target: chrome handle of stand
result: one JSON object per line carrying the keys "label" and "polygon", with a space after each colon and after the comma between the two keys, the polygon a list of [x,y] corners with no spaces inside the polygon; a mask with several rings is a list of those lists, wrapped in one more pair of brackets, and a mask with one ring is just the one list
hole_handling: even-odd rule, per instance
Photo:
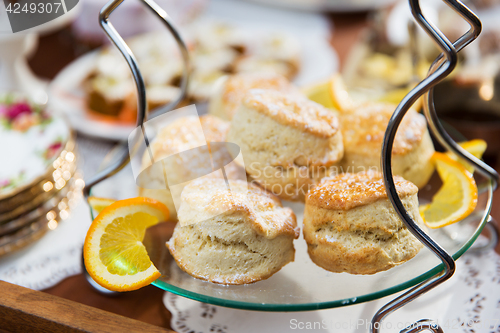
{"label": "chrome handle of stand", "polygon": [[[444,267],[443,271],[409,290],[380,308],[372,319],[371,332],[379,333],[382,320],[388,315],[421,295],[447,280],[454,274],[455,268],[454,258],[421,229],[408,213],[400,200],[394,183],[391,165],[393,145],[397,130],[404,116],[419,97],[426,93],[424,103],[425,113],[431,132],[442,142],[444,146],[457,154],[475,167],[481,174],[490,179],[490,186],[489,190],[490,198],[485,214],[489,214],[491,207],[492,188],[496,188],[498,180],[498,175],[493,169],[458,146],[445,131],[439,122],[433,106],[432,88],[451,73],[457,64],[457,53],[475,39],[481,31],[481,23],[475,14],[458,0],[442,0],[459,14],[471,25],[471,29],[458,39],[455,43],[451,43],[435,26],[424,17],[418,0],[409,0],[412,13],[416,21],[439,46],[443,52],[432,65],[426,78],[404,97],[396,109],[388,124],[383,143],[381,161],[385,186],[389,199],[399,216],[410,231],[418,239],[440,259]],[[431,330],[435,332],[443,332],[438,324],[427,319],[417,322],[401,332],[419,332],[423,330]]]}
{"label": "chrome handle of stand", "polygon": [[[184,65],[181,83],[181,92],[177,99],[164,106],[157,109],[148,115],[147,112],[147,104],[145,84],[136,59],[131,50],[109,20],[111,13],[125,0],[111,0],[102,8],[99,16],[99,20],[102,28],[121,53],[127,62],[131,71],[137,90],[137,117],[136,126],[142,128],[146,143],[149,147],[149,142],[144,132],[143,124],[146,118],[152,118],[169,111],[179,104],[186,96],[190,68],[189,55],[187,47],[180,34],[168,15],[165,11],[152,0],[142,0],[149,9],[160,18],[175,39],[180,50]],[[118,160],[86,181],[86,185],[84,189],[84,194],[87,199],[92,187],[102,181],[112,176],[124,168],[130,161],[130,155],[134,153],[138,146],[140,140],[135,140],[134,148],[132,152],[125,150]]]}
{"label": "chrome handle of stand", "polygon": [[[127,62],[131,71],[137,90],[137,117],[136,126],[141,128],[148,147],[149,143],[143,125],[146,118],[152,118],[169,111],[176,107],[186,96],[190,67],[188,49],[180,34],[165,11],[152,0],[143,0],[144,4],[155,14],[161,19],[176,41],[180,50],[184,65],[181,83],[181,92],[177,99],[164,106],[159,108],[148,115],[147,112],[147,104],[145,84],[136,59],[131,50],[109,20],[111,13],[125,0],[111,0],[102,8],[99,16],[99,20],[102,28],[121,53]],[[136,153],[140,143],[136,136],[133,141],[132,150],[127,149],[127,142],[122,142],[123,148],[123,153],[117,160],[86,181],[86,185],[83,191],[85,198],[88,199],[92,187],[104,180],[114,175],[124,168],[130,161],[131,157]],[[100,292],[109,295],[113,295],[115,293],[97,285],[88,274],[82,261],[83,272],[90,285]]]}

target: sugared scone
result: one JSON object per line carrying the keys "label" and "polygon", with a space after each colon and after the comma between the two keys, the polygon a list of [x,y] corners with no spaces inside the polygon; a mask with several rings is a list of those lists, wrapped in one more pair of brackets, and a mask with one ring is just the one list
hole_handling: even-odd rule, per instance
{"label": "sugared scone", "polygon": [[304,97],[271,90],[254,90],[249,91],[232,119],[227,141],[239,144],[247,173],[266,189],[286,200],[303,201],[309,188],[326,175],[332,166],[339,162],[343,155],[342,135],[340,131],[337,118],[333,112],[314,102],[308,100]]}
{"label": "sugared scone", "polygon": [[[344,114],[340,117],[342,132],[344,140],[344,157],[341,163],[343,172],[354,173],[367,170],[380,170],[380,158],[383,139],[389,120],[394,112],[395,106],[391,104],[373,103],[367,103],[350,113]],[[411,109],[402,121],[394,141],[392,161],[393,173],[410,181],[420,188],[426,184],[434,171],[434,167],[430,160],[434,152],[434,148],[426,124],[425,117]]]}
{"label": "sugared scone", "polygon": [[209,102],[209,108],[208,112],[225,120],[231,120],[245,95],[250,89],[266,89],[292,93],[297,90],[284,76],[273,73],[241,73],[221,78],[216,84]]}
{"label": "sugared scone", "polygon": [[182,202],[178,215],[179,221],[171,238],[167,243],[167,247],[180,268],[194,277],[220,284],[247,284],[268,278],[294,259],[293,240],[299,237],[295,214],[290,208],[284,208],[278,198],[254,185],[243,181],[229,181],[230,190],[228,190],[225,180],[201,178],[192,182],[184,188],[181,198]]}
{"label": "sugared scone", "polygon": [[[203,133],[199,133],[192,129],[199,126],[198,119],[194,117],[184,117],[176,120],[161,130],[150,146],[155,159],[159,161],[168,156],[196,148],[211,142],[224,142],[230,123],[209,115],[199,117]],[[185,180],[191,180],[202,174],[206,175],[213,171],[210,159],[214,158],[221,159],[226,162],[233,159],[227,151],[219,150],[213,152],[207,161],[208,146],[195,150],[193,156],[179,155],[175,158],[170,158],[162,165],[165,169],[169,183],[181,183]],[[155,199],[165,204],[169,209],[171,219],[175,220],[177,216],[171,191],[168,187],[164,189],[164,181],[163,169],[151,169],[146,170],[145,183],[139,186],[139,196],[148,197]],[[225,166],[226,175],[231,179],[239,179],[244,171],[235,163],[231,163]],[[149,155],[147,151],[143,159],[143,165],[149,161]],[[215,177],[223,177],[222,172],[211,174]],[[220,156],[224,154],[229,156]]]}
{"label": "sugared scone", "polygon": [[[313,262],[324,269],[334,272],[347,272],[353,274],[372,274],[389,269],[413,258],[423,246],[411,233],[400,219],[387,197],[381,173],[370,171],[354,174],[348,173],[329,178],[325,178],[309,192],[306,198],[303,227],[304,237],[308,245],[308,253]],[[423,225],[419,212],[417,195],[418,189],[415,185],[396,175],[394,179],[397,191],[405,207],[414,220]]]}

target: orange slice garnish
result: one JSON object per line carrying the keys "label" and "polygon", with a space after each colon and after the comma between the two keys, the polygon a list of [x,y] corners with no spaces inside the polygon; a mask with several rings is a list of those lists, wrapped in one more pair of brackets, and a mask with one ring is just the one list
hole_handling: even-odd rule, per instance
{"label": "orange slice garnish", "polygon": [[161,274],[151,261],[145,247],[142,242],[147,228],[163,221],[167,221],[169,217],[169,209],[163,204],[150,198],[139,197],[117,201],[103,209],[93,222],[87,233],[84,245],[84,260],[87,271],[94,280],[102,286],[112,291],[129,291],[137,289],[149,284],[158,278]]}

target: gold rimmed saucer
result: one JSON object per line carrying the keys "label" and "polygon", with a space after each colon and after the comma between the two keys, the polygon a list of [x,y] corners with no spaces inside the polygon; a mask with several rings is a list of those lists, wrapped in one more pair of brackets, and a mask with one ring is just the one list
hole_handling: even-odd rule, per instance
{"label": "gold rimmed saucer", "polygon": [[[63,211],[70,207],[70,199],[67,196],[74,196],[71,192],[76,188],[82,186],[81,180],[81,176],[77,171],[65,187],[60,190],[56,195],[34,209],[16,218],[4,223],[0,223],[0,237],[15,232],[23,227],[32,223],[44,216],[50,217],[61,213],[64,217],[68,214]],[[72,198],[71,205],[75,204]]]}
{"label": "gold rimmed saucer", "polygon": [[[33,218],[27,222],[22,219],[12,221],[12,223],[17,224],[13,231],[0,235],[0,257],[7,254],[20,249],[34,242],[42,237],[47,231],[56,229],[59,223],[69,217],[70,211],[81,197],[84,184],[80,174],[76,173],[65,188],[59,192],[59,195],[51,199],[48,203],[55,205],[46,212],[39,211],[37,216],[29,216]],[[8,224],[0,226],[0,229],[6,227]]]}
{"label": "gold rimmed saucer", "polygon": [[75,142],[76,134],[72,130],[69,139],[60,153],[52,162],[45,172],[41,176],[37,177],[31,182],[15,188],[7,192],[0,194],[0,214],[9,211],[18,206],[30,201],[35,197],[42,193],[51,191],[54,186],[56,180],[53,173],[57,170],[64,172],[61,167],[69,163],[73,163],[76,158],[75,151]]}
{"label": "gold rimmed saucer", "polygon": [[55,167],[51,173],[49,178],[40,182],[42,184],[38,191],[30,191],[30,195],[34,192],[39,192],[33,195],[22,197],[23,200],[16,200],[18,204],[14,204],[10,200],[4,206],[4,202],[0,202],[0,225],[4,224],[21,216],[30,212],[40,206],[44,204],[52,198],[58,195],[59,192],[66,187],[67,183],[71,180],[76,170],[76,162],[75,153],[63,150],[58,158],[54,161],[53,166]]}

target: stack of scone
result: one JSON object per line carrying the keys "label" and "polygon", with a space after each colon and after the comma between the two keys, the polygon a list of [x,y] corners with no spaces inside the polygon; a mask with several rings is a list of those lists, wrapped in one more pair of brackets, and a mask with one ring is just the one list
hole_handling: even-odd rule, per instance
{"label": "stack of scone", "polygon": [[[379,171],[381,146],[394,106],[386,104],[365,104],[353,110],[339,114],[307,99],[283,77],[277,74],[252,73],[230,76],[219,82],[210,101],[209,110],[212,116],[202,116],[202,125],[207,141],[229,142],[239,145],[244,163],[236,158],[233,168],[244,167],[250,182],[233,179],[229,168],[226,176],[198,177],[183,189],[177,216],[179,221],[167,246],[179,267],[194,277],[221,284],[241,284],[254,282],[269,277],[294,258],[293,240],[299,235],[294,213],[281,205],[280,199],[305,202],[303,233],[311,260],[320,267],[333,272],[357,274],[373,274],[406,262],[416,255],[423,247],[405,226],[390,203]],[[417,196],[418,188],[425,185],[433,171],[430,158],[434,151],[424,117],[411,110],[401,124],[395,139],[393,153],[393,173],[397,191],[405,207],[414,220],[421,224]],[[191,142],[192,119],[181,119],[166,127],[152,144],[153,150],[167,155]],[[166,177],[187,179],[185,175],[202,164],[195,158],[185,163],[176,163]],[[166,189],[162,193],[143,189],[142,195],[157,197],[175,211]]]}

